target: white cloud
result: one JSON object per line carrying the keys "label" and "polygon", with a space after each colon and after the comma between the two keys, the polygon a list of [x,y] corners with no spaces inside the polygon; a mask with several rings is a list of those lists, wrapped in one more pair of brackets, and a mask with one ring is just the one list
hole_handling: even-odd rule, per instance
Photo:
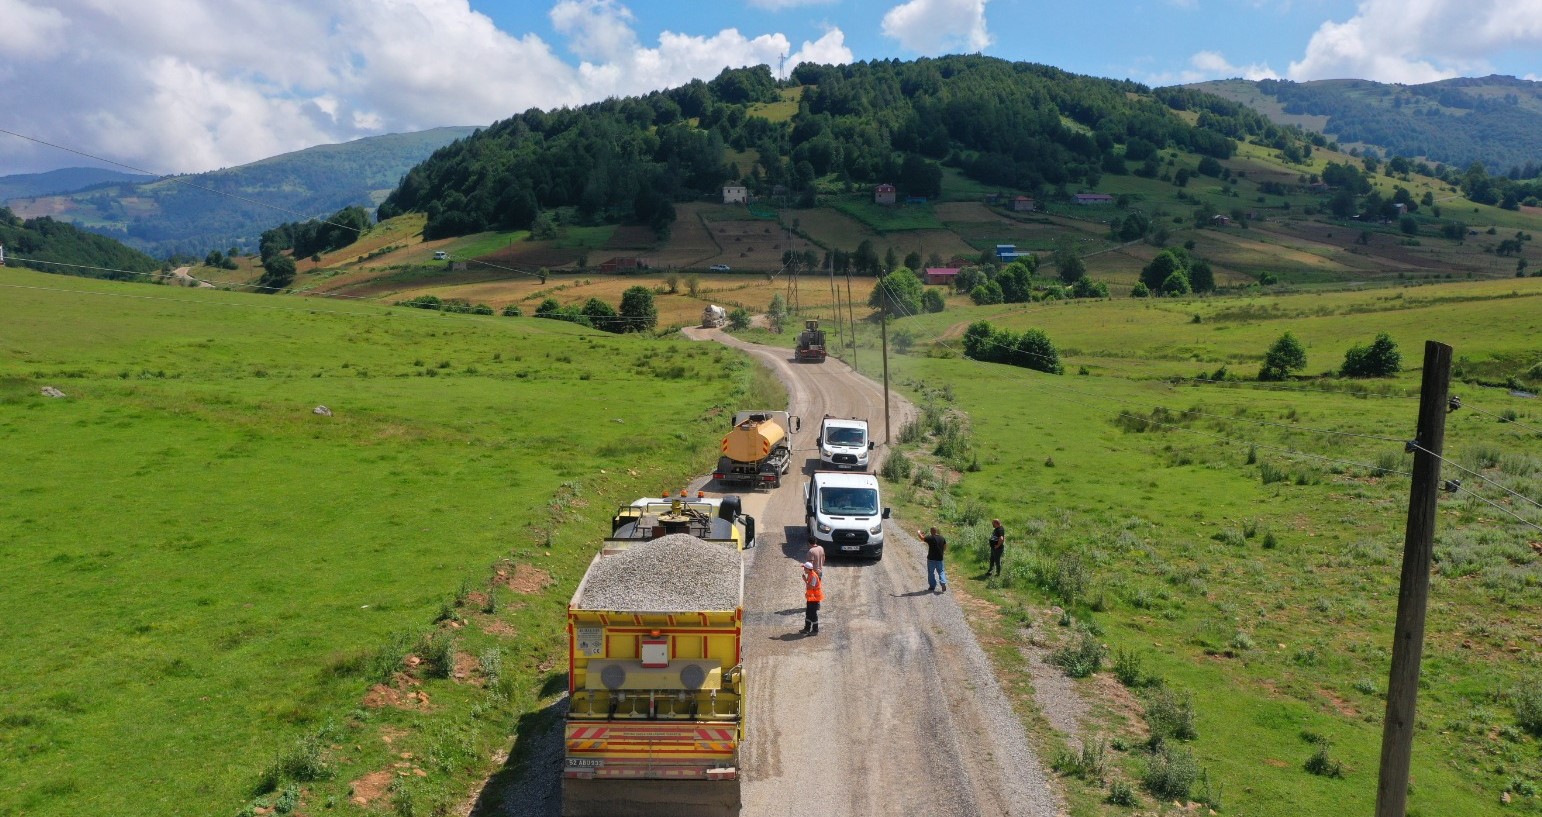
{"label": "white cloud", "polygon": [[905,49],[928,56],[962,52],[969,53],[981,51],[994,42],[987,29],[985,7],[988,0],[910,0],[886,12],[881,24],[883,34],[895,40]]}
{"label": "white cloud", "polygon": [[635,19],[630,10],[610,0],[562,0],[550,11],[550,17],[557,32],[569,38],[569,50],[582,59],[606,58],[636,47],[637,38],[631,27]]}
{"label": "white cloud", "polygon": [[1534,49],[1542,46],[1542,0],[1361,0],[1355,15],[1345,22],[1325,21],[1313,36],[1301,61],[1291,63],[1287,73],[1293,79],[1358,78],[1414,84],[1455,76],[1488,73],[1493,54],[1508,49]]}
{"label": "white cloud", "polygon": [[[556,108],[676,86],[695,78],[711,79],[725,68],[764,63],[774,67],[793,46],[782,33],[749,35],[732,28],[702,37],[663,32],[654,48],[640,42],[631,12],[617,0],[559,0],[551,8],[551,21],[561,40],[551,44],[534,34],[510,35],[463,0],[181,0],[141,0],[133,4],[83,0],[52,0],[46,8],[24,0],[0,0],[0,109],[7,110],[8,129],[153,172],[193,172],[240,164],[317,144],[447,125],[486,124],[533,107]],[[0,175],[85,163],[81,158],[0,134]],[[799,62],[844,63],[853,60],[839,28],[789,54],[788,70]],[[555,49],[566,48],[581,60],[577,66],[563,60]]]}
{"label": "white cloud", "polygon": [[62,38],[67,26],[67,20],[57,9],[30,4],[24,0],[0,0],[0,20],[5,21],[0,27],[0,52],[16,58],[34,58],[51,52],[62,44]]}
{"label": "white cloud", "polygon": [[1253,64],[1246,66],[1234,66],[1221,53],[1214,51],[1200,51],[1190,57],[1188,67],[1179,71],[1148,74],[1144,81],[1154,87],[1187,84],[1220,79],[1241,78],[1254,80],[1278,78],[1278,74],[1266,64]]}

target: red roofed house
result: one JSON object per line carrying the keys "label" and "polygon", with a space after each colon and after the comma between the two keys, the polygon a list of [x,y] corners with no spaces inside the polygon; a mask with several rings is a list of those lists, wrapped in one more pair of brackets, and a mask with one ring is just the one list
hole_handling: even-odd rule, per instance
{"label": "red roofed house", "polygon": [[892,205],[896,203],[896,187],[890,184],[880,184],[875,187],[874,194],[874,200],[875,204]]}
{"label": "red roofed house", "polygon": [[924,271],[924,283],[928,285],[942,285],[951,286],[960,272],[959,268],[928,267]]}
{"label": "red roofed house", "polygon": [[1012,200],[1012,210],[1020,212],[1030,212],[1034,210],[1035,203],[1033,198],[1027,196],[1019,195]]}

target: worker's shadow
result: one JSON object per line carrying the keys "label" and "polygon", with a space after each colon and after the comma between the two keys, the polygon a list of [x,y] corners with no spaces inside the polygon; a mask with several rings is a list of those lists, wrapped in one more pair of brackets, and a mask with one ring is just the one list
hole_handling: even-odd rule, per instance
{"label": "worker's shadow", "polygon": [[936,595],[935,591],[928,589],[919,589],[906,593],[900,593],[892,594],[896,597],[911,597],[931,595]]}
{"label": "worker's shadow", "polygon": [[[802,618],[806,611],[805,607],[800,606],[776,611],[771,614],[789,619],[787,624],[790,628],[793,624],[801,623]],[[795,630],[790,631],[768,637],[768,640],[787,642],[799,640],[808,636]]]}

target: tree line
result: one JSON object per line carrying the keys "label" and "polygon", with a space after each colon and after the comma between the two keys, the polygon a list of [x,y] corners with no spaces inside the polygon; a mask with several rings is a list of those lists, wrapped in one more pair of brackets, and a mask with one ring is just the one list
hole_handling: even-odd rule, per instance
{"label": "tree line", "polygon": [[[724,183],[737,181],[761,196],[782,189],[799,205],[813,206],[819,185],[851,188],[892,181],[907,195],[936,196],[946,167],[984,183],[1030,191],[1097,185],[1105,172],[1124,172],[1126,155],[1148,160],[1157,150],[1175,148],[1217,159],[1232,156],[1238,138],[1301,141],[1300,131],[1276,126],[1232,103],[1189,92],[1152,90],[1137,83],[1079,76],[1046,66],[975,56],[954,56],[910,61],[882,60],[841,65],[800,64],[785,82],[777,82],[766,65],[726,70],[711,82],[697,81],[672,89],[555,111],[527,110],[447,146],[408,172],[379,209],[381,219],[416,210],[427,214],[426,238],[494,229],[527,229],[560,208],[582,223],[642,222],[664,235],[675,218],[674,203],[718,196]],[[792,118],[778,122],[758,113],[757,105],[781,101],[784,94],[799,101]],[[1192,125],[1173,113],[1176,106],[1200,111],[1203,124]],[[729,162],[730,152],[749,159],[747,168]]]}

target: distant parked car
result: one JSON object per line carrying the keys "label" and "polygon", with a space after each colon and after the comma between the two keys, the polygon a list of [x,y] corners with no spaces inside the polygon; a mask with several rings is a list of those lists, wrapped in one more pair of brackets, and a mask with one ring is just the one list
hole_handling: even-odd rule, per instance
{"label": "distant parked car", "polygon": [[446,260],[448,257],[448,253],[445,251],[435,251],[433,255],[435,260]]}
{"label": "distant parked car", "polygon": [[713,272],[729,272],[732,268],[726,264],[715,264],[708,269]]}

